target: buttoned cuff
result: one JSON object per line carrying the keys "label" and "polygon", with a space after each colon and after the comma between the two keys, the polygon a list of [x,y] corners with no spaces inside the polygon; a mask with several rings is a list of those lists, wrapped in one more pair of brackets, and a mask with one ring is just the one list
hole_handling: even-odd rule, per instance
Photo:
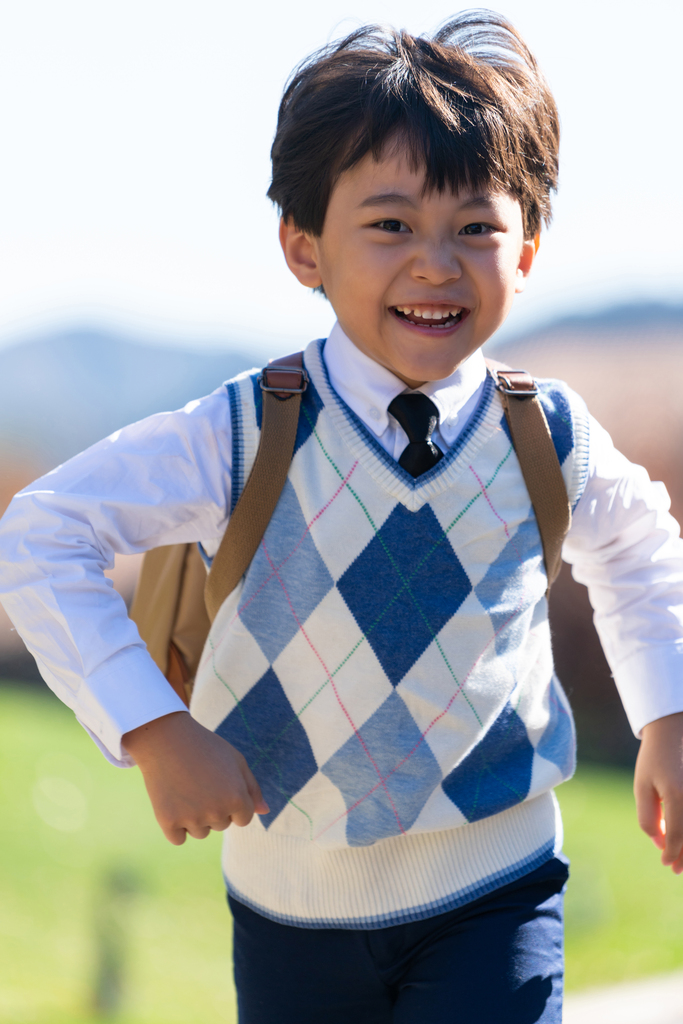
{"label": "buttoned cuff", "polygon": [[650,722],[674,713],[683,712],[683,640],[676,643],[643,647],[619,664],[614,670],[615,681],[631,726],[636,736],[640,738],[643,727]]}
{"label": "buttoned cuff", "polygon": [[[129,767],[135,763],[120,744],[124,734],[140,726],[171,713],[188,710],[144,648],[140,646],[131,646],[118,651],[91,673],[70,700],[62,685],[58,690],[59,696],[71,706],[78,720],[110,762],[120,767]],[[46,680],[51,685],[49,674],[43,670]]]}

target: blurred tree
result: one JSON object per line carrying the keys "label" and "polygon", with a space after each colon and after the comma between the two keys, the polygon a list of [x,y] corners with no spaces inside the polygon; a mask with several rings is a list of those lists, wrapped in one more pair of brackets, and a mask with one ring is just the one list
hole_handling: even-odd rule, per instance
{"label": "blurred tree", "polygon": [[125,1000],[131,908],[132,899],[140,889],[138,878],[129,868],[115,868],[105,875],[98,893],[94,924],[94,951],[96,959],[93,989],[93,1008],[102,1019],[111,1019],[118,1015],[123,1006]]}

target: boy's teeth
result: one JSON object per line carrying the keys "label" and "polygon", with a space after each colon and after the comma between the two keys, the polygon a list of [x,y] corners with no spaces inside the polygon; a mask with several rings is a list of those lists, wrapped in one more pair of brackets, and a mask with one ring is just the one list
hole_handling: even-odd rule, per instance
{"label": "boy's teeth", "polygon": [[396,310],[406,315],[411,315],[424,319],[445,319],[452,315],[455,316],[461,312],[461,307],[454,307],[448,310],[439,309],[435,309],[431,307],[403,307],[397,306]]}

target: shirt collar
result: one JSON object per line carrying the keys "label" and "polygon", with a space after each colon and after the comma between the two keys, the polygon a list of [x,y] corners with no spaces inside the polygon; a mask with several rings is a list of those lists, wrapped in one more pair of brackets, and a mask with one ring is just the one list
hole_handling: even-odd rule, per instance
{"label": "shirt collar", "polygon": [[[388,406],[397,395],[411,390],[389,370],[358,349],[345,334],[337,321],[324,345],[324,359],[332,387],[370,430],[380,437],[389,426]],[[482,351],[477,349],[455,372],[445,379],[426,383],[418,390],[429,396],[438,408],[441,424],[453,424],[457,419],[459,412],[480,387],[486,377],[486,367]]]}

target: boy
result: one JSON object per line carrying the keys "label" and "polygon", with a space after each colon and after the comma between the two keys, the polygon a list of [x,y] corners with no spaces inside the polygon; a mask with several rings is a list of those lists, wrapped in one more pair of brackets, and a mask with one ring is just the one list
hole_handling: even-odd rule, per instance
{"label": "boy", "polygon": [[[329,338],[305,349],[308,389],[303,397],[294,457],[276,512],[243,582],[218,611],[200,667],[189,716],[147,654],[122,605],[101,575],[115,553],[196,540],[210,561],[254,461],[262,408],[255,374],[246,374],[177,413],[159,415],[116,433],[16,497],[3,526],[3,600],[50,684],[70,705],[110,759],[141,768],[157,818],[171,843],[226,829],[224,868],[235,925],[235,967],[241,1022],[505,1023],[562,1020],[562,893],[567,876],[553,787],[574,771],[572,714],[552,670],[544,569],[538,529],[481,347],[502,323],[531,269],[557,175],[558,121],[553,100],[528,48],[501,17],[476,11],[451,20],[433,40],[363,28],[298,68],[283,98],[273,152],[271,196],[282,210],[281,242],[289,268],[306,287],[323,289],[339,318]],[[617,453],[576,395],[559,382],[542,382],[542,400],[575,515],[563,552],[590,590],[601,635],[634,728],[643,738],[635,779],[640,822],[677,873],[683,870],[682,661],[683,549],[663,491]]]}

